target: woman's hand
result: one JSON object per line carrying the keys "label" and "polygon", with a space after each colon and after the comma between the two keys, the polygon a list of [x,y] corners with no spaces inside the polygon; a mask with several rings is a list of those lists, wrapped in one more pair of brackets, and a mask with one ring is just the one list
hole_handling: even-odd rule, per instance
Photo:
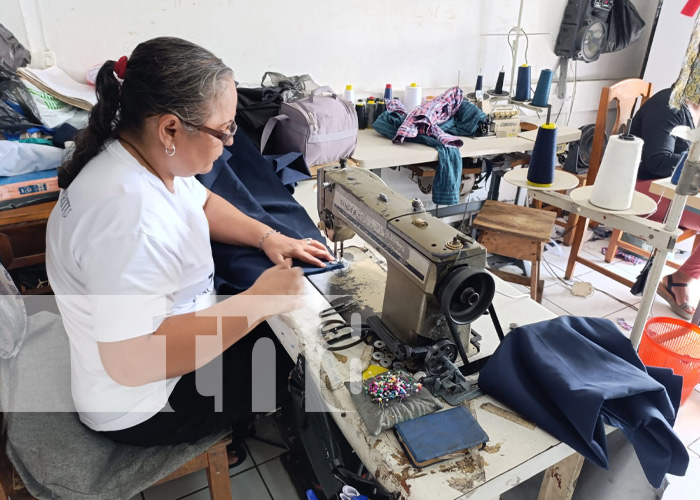
{"label": "woman's hand", "polygon": [[245,307],[245,315],[256,324],[272,316],[289,312],[303,307],[305,302],[304,279],[303,271],[298,267],[291,267],[291,259],[283,259],[282,262],[264,271],[253,284],[250,288],[236,297],[247,296],[253,298],[252,302],[246,301],[241,304]]}
{"label": "woman's hand", "polygon": [[282,259],[281,262],[263,272],[245,293],[248,295],[260,296],[261,295],[302,295],[304,292],[304,282],[302,269],[298,267],[291,267],[291,259]]}
{"label": "woman's hand", "polygon": [[328,252],[324,244],[311,238],[298,240],[290,238],[279,233],[274,233],[267,237],[263,243],[262,249],[271,261],[275,264],[279,264],[283,262],[285,258],[292,258],[315,265],[319,267],[325,267],[325,263],[321,259],[328,261],[335,260],[332,255]]}

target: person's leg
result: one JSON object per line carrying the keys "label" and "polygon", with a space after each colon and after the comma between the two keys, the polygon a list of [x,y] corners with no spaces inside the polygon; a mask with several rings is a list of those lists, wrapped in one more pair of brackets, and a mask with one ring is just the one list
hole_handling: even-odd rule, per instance
{"label": "person's leg", "polygon": [[[691,319],[695,311],[695,308],[691,300],[689,287],[700,277],[700,247],[692,252],[688,258],[677,271],[663,278],[660,287],[660,293],[670,304],[675,312],[686,319]],[[671,301],[675,302],[675,306]]]}
{"label": "person's leg", "polygon": [[[119,443],[143,446],[171,445],[183,443],[192,443],[224,427],[232,428],[234,444],[242,440],[249,425],[253,419],[252,397],[253,349],[261,338],[270,338],[275,348],[274,357],[268,361],[276,368],[276,397],[278,406],[287,393],[287,378],[293,364],[267,324],[263,323],[224,352],[220,357],[196,371],[182,376],[176,385],[168,401],[169,406],[143,423],[127,429],[102,433]],[[220,411],[216,411],[216,398],[220,398]],[[221,378],[218,377],[217,367],[221,365]],[[234,451],[241,448],[234,446]]]}
{"label": "person's leg", "polygon": [[[688,258],[677,271],[663,278],[659,288],[659,293],[672,307],[676,313],[688,319],[692,318],[695,308],[691,303],[689,288],[700,276],[700,246],[697,251],[693,250]],[[655,195],[649,192],[650,184],[654,181],[637,181],[636,190],[648,195],[658,202],[657,210],[649,219],[659,222],[663,221],[671,201],[663,197],[659,202],[659,195]],[[689,211],[685,209],[678,227],[700,231],[700,215]]]}

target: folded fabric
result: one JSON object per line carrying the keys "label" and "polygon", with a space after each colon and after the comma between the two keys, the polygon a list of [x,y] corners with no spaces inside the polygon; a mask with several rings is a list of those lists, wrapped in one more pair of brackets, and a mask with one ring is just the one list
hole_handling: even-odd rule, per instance
{"label": "folded fabric", "polygon": [[294,152],[280,155],[264,155],[265,159],[272,164],[274,170],[280,181],[289,191],[293,193],[293,189],[297,182],[307,179],[311,177],[309,170],[304,159],[303,154]]}
{"label": "folded fabric", "polygon": [[[262,222],[292,238],[311,238],[325,243],[324,238],[306,212],[282,183],[274,166],[264,158],[240,129],[232,146],[226,148],[209,173],[197,177],[204,186],[229,201],[245,214]],[[212,241],[212,249],[215,266],[215,286],[219,294],[235,294],[249,288],[261,273],[273,265],[267,256],[256,248],[231,245]],[[340,262],[320,268],[303,263],[294,262],[304,269],[305,274],[324,272],[342,266]],[[282,177],[288,175],[282,171]],[[297,174],[289,173],[293,178]]]}
{"label": "folded fabric", "polygon": [[629,341],[610,320],[598,318],[561,317],[555,319],[517,328],[508,334],[480,373],[479,384],[483,390],[570,446],[600,467],[608,468],[607,444],[604,423],[620,428],[633,445],[645,474],[651,485],[658,489],[666,473],[684,475],[689,461],[687,450],[672,429],[680,400],[682,378],[672,374],[671,370],[644,366]]}
{"label": "folded fabric", "polygon": [[60,148],[40,144],[26,143],[21,143],[16,141],[2,140],[0,143],[0,176],[14,176],[39,171],[55,169],[61,164],[63,158],[64,150]]}

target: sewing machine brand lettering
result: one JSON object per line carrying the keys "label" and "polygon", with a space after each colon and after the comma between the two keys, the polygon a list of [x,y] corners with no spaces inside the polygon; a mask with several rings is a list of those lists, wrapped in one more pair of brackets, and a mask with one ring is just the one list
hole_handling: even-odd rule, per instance
{"label": "sewing machine brand lettering", "polygon": [[355,224],[357,231],[363,239],[371,241],[387,251],[409,271],[423,283],[425,283],[426,275],[430,265],[427,259],[415,251],[386,227],[386,222],[383,218],[378,221],[367,212],[362,210],[345,195],[345,191],[341,188],[336,188],[333,201],[335,209],[347,219]]}

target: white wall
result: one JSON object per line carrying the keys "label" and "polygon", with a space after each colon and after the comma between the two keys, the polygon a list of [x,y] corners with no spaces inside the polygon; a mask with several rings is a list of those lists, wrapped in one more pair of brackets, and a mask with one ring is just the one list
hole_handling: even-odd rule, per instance
{"label": "white wall", "polygon": [[[442,89],[457,83],[457,75],[461,70],[461,86],[468,90],[473,87],[478,71],[482,68],[486,87],[494,85],[500,66],[506,66],[506,81],[510,75],[511,54],[505,36],[484,36],[489,34],[503,35],[517,23],[519,0],[328,0],[324,1],[196,0],[3,0],[2,21],[36,55],[33,65],[42,66],[44,50],[50,50],[59,66],[79,80],[89,67],[107,58],[114,59],[131,51],[138,42],[160,35],[172,35],[189,39],[208,48],[224,59],[235,70],[238,81],[256,84],[267,69],[289,74],[309,73],[318,83],[331,85],[340,92],[346,83],[353,84],[359,96],[382,92],[385,83],[392,83],[397,91],[414,80],[426,88]],[[617,80],[639,75],[657,0],[633,0],[648,25],[640,41],[624,51],[604,55],[595,63],[578,63],[578,81],[571,125],[593,123],[601,87]],[[533,67],[533,81],[543,68],[555,69],[558,60],[553,51],[566,0],[526,0],[522,26],[527,33],[545,33],[529,37],[528,61]],[[559,110],[560,102],[552,97],[553,110]],[[517,63],[524,62],[524,42]],[[570,102],[566,101],[562,115],[566,116]]]}
{"label": "white wall", "polygon": [[653,42],[644,74],[644,79],[654,82],[654,92],[671,87],[678,77],[680,67],[685,56],[685,51],[690,39],[694,23],[694,18],[678,15],[687,0],[664,0],[661,12],[654,36]]}

